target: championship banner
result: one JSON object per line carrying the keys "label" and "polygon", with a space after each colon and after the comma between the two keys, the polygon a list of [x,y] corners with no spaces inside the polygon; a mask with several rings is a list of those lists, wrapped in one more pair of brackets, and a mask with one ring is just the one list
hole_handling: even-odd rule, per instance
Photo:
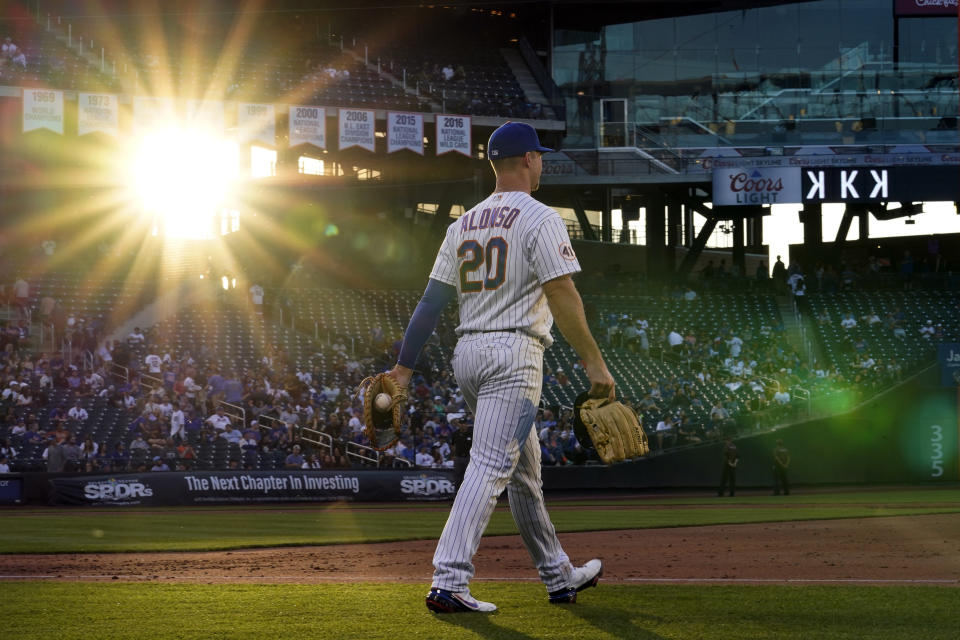
{"label": "championship banner", "polygon": [[223,101],[216,101],[192,99],[187,99],[187,122],[189,127],[206,130],[221,137],[226,129],[225,108]]}
{"label": "championship banner", "polygon": [[117,96],[108,94],[85,93],[81,92],[78,96],[78,136],[98,132],[115,137],[119,136],[119,112]]}
{"label": "championship banner", "polygon": [[375,112],[371,110],[357,110],[340,108],[339,113],[339,149],[343,150],[354,146],[358,146],[372,152],[375,152]]}
{"label": "championship banner", "polygon": [[141,135],[156,131],[175,122],[177,113],[175,100],[171,98],[133,97],[133,131],[135,135]]}
{"label": "championship banner", "polygon": [[293,147],[302,144],[310,144],[322,149],[326,149],[326,113],[324,108],[312,106],[296,105],[289,105],[289,146]]}
{"label": "championship banner", "polygon": [[424,130],[423,114],[414,113],[387,112],[387,152],[392,153],[403,149],[407,149],[424,156],[423,134]]}
{"label": "championship banner", "polygon": [[451,151],[457,152],[471,158],[472,141],[471,136],[471,116],[436,114],[436,152],[438,156]]}
{"label": "championship banner", "polygon": [[800,168],[764,167],[762,168],[722,170],[717,168],[713,173],[713,193],[712,202],[714,206],[736,206],[801,202],[801,185]]}
{"label": "championship banner", "polygon": [[107,475],[91,475],[51,478],[52,489],[51,500],[56,504],[93,504],[117,506],[152,505],[190,505],[220,503],[296,502],[345,500],[354,501],[436,501],[454,498],[455,489],[450,473],[438,470],[414,469],[408,471],[336,469],[338,470],[154,472]]}
{"label": "championship banner", "polygon": [[238,137],[241,142],[247,142],[256,141],[263,142],[271,146],[275,146],[275,109],[273,104],[262,104],[238,103],[237,124]]}
{"label": "championship banner", "polygon": [[63,126],[64,115],[63,102],[63,92],[44,89],[24,89],[22,101],[23,105],[23,133],[39,129],[46,129],[62,135],[64,131]]}

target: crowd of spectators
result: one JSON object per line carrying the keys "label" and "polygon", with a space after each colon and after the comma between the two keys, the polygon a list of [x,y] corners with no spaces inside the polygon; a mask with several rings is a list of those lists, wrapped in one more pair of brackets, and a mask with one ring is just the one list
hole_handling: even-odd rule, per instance
{"label": "crowd of spectators", "polygon": [[[123,340],[109,342],[104,316],[76,314],[52,299],[31,300],[22,277],[2,288],[11,311],[0,335],[0,463],[15,468],[37,468],[37,460],[27,463],[22,453],[42,447],[42,466],[50,470],[135,471],[208,468],[341,468],[371,463],[353,454],[368,444],[361,425],[362,405],[353,392],[364,376],[389,367],[396,358],[400,338],[375,327],[366,335],[342,335],[314,344],[318,357],[296,364],[282,349],[268,345],[253,361],[226,362],[206,344],[194,354],[170,346],[178,343],[168,324],[132,331]],[[722,438],[789,420],[806,407],[796,389],[815,396],[839,392],[867,394],[902,379],[904,368],[894,357],[883,361],[871,354],[869,329],[901,336],[908,330],[933,343],[947,336],[936,317],[916,328],[906,326],[899,307],[834,318],[822,311],[816,322],[835,325],[850,336],[850,363],[809,366],[788,341],[782,325],[763,322],[758,330],[733,324],[712,330],[608,310],[593,323],[602,344],[633,359],[642,371],[650,361],[663,364],[644,388],[618,387],[621,397],[638,411],[655,451]],[[404,431],[396,445],[381,456],[379,466],[452,468],[455,463],[455,433],[471,427],[471,416],[448,366],[456,315],[447,316],[428,345],[412,390]],[[593,458],[574,435],[570,408],[548,405],[536,417],[544,465],[582,464]],[[95,442],[89,422],[105,408],[121,412],[126,430],[118,437]],[[57,325],[57,349],[41,351],[30,332],[31,316]],[[544,386],[569,386],[577,361],[544,370]],[[703,296],[702,287],[677,287],[664,293],[673,303],[696,305]],[[270,323],[252,304],[242,311]]]}

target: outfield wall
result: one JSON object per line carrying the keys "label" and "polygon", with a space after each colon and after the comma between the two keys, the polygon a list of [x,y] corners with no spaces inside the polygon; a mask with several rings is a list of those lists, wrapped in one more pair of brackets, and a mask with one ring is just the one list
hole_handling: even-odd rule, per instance
{"label": "outfield wall", "polygon": [[[772,453],[779,438],[791,453],[790,480],[796,484],[852,484],[957,482],[960,478],[958,466],[958,389],[937,386],[939,370],[932,369],[898,389],[893,390],[846,414],[804,422],[769,433],[738,439],[736,443],[740,460],[737,471],[737,484],[743,487],[767,487],[772,485]],[[580,467],[548,468],[544,470],[545,488],[557,490],[574,490],[595,487],[626,489],[683,487],[711,487],[719,484],[722,461],[722,444],[716,443],[610,467]]]}

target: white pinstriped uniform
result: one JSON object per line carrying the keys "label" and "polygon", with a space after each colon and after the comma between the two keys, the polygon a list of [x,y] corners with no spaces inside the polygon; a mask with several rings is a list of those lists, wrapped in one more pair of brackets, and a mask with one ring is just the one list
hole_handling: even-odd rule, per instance
{"label": "white pinstriped uniform", "polygon": [[454,373],[475,420],[470,462],[435,552],[433,586],[457,592],[465,590],[474,573],[473,558],[500,494],[507,487],[511,511],[525,544],[548,592],[567,587],[573,569],[557,538],[544,503],[541,485],[540,445],[533,425],[541,393],[543,351],[549,344],[553,319],[541,285],[552,279],[581,270],[560,214],[523,192],[496,192],[451,224],[429,277],[457,287],[460,318],[458,343],[453,358]]}

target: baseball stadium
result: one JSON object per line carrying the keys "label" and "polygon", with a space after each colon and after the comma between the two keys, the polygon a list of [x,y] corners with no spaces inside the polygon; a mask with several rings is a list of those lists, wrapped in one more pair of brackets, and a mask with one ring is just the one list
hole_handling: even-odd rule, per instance
{"label": "baseball stadium", "polygon": [[656,0],[610,1],[0,0],[0,637],[14,639],[254,638],[943,640],[960,638],[960,9],[957,0]]}

